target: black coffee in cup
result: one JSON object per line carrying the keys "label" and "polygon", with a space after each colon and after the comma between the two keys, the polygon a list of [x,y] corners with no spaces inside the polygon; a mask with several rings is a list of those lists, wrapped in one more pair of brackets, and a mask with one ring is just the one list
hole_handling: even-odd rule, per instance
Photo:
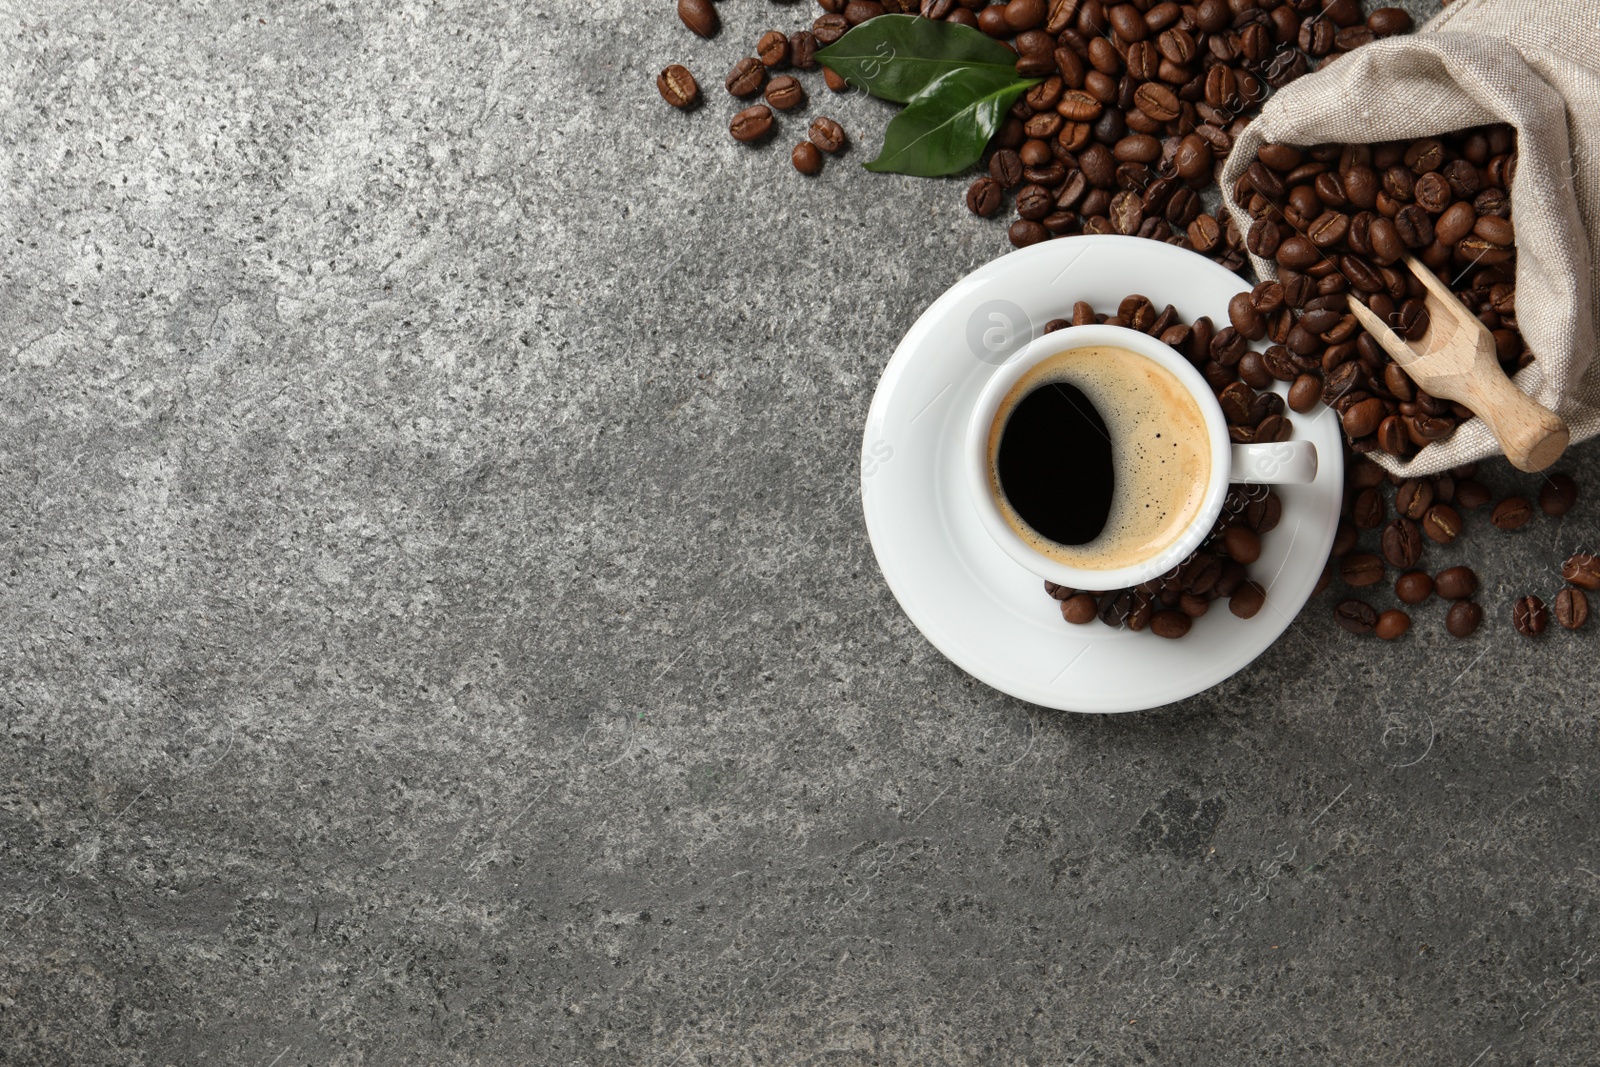
{"label": "black coffee in cup", "polygon": [[1148,357],[1113,345],[1068,349],[1039,363],[1018,381],[999,406],[989,434],[990,486],[1010,527],[1039,552],[1067,566],[1110,571],[1146,561],[1176,540],[1198,515],[1211,475],[1211,442],[1204,416],[1191,391],[1169,370]]}

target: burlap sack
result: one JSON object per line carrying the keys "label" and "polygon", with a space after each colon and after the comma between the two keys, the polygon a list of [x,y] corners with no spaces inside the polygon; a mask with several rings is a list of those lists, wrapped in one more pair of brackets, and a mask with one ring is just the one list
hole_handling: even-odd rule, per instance
{"label": "burlap sack", "polygon": [[[1502,120],[1519,130],[1519,158],[1511,194],[1518,252],[1516,304],[1518,324],[1535,361],[1516,376],[1516,385],[1568,420],[1574,443],[1600,434],[1600,360],[1595,360],[1600,288],[1593,266],[1600,265],[1600,5],[1593,0],[1457,0],[1414,34],[1371,43],[1276,92],[1237,143],[1225,164],[1222,185],[1227,206],[1243,229],[1251,219],[1231,198],[1232,186],[1263,143],[1366,143],[1435,135]],[[1374,456],[1399,475],[1424,475],[1500,453],[1499,446],[1483,422],[1473,419],[1403,464],[1379,453]],[[1261,277],[1276,277],[1275,264],[1254,258]]]}

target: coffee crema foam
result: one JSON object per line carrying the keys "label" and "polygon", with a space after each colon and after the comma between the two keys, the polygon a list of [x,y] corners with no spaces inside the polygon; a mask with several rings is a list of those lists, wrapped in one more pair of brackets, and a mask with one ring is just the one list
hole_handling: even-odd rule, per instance
{"label": "coffee crema foam", "polygon": [[[1089,570],[1113,570],[1146,562],[1176,541],[1198,515],[1211,475],[1211,443],[1204,416],[1194,396],[1174,374],[1146,356],[1115,346],[1088,346],[1062,351],[1031,368],[1004,396],[987,437],[990,487],[1010,528],[1041,554],[1064,565]],[[997,457],[1008,420],[1020,402],[1036,390],[1056,382],[1072,384],[1086,395],[1104,420],[1110,438],[1114,479],[1110,510],[1102,533],[1082,545],[1065,545],[1039,534],[1017,513],[1001,488]],[[1062,456],[1061,463],[1071,464],[1072,456]]]}

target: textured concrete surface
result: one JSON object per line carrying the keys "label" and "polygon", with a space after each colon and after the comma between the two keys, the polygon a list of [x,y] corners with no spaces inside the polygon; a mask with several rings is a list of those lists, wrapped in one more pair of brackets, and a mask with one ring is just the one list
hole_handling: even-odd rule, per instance
{"label": "textured concrete surface", "polygon": [[[729,141],[720,75],[764,27],[808,22],[808,8],[727,0],[719,40],[691,40],[666,4],[331,3],[0,3],[0,1061],[9,1064],[676,1064],[1581,1063],[1593,1057],[1599,890],[1595,630],[1525,642],[1509,629],[1511,595],[1557,588],[1554,566],[1576,544],[1600,544],[1596,448],[1569,457],[1589,495],[1567,519],[1499,535],[1477,514],[1464,541],[1429,558],[1478,565],[1491,618],[1473,641],[1445,638],[1437,604],[1393,647],[1343,637],[1318,601],[1254,667],[1207,694],[1154,714],[1101,719],[1042,712],[991,692],[950,665],[906,621],[878,576],[858,510],[858,433],[877,375],[900,334],[943,288],[1004,249],[1003,226],[966,217],[959,183],[868,176],[859,151],[806,182],[785,161],[793,129],[755,151]],[[681,59],[703,78],[711,103],[680,116],[655,97],[654,72]],[[859,141],[875,139],[887,107],[855,97],[825,103]]]}

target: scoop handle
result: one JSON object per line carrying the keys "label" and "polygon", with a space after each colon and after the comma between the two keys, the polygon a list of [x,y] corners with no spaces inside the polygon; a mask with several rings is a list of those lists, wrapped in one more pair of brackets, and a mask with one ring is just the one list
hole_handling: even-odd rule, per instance
{"label": "scoop handle", "polygon": [[1545,470],[1557,460],[1569,444],[1570,432],[1565,420],[1517,388],[1495,359],[1480,357],[1475,362],[1472,372],[1464,377],[1461,397],[1454,397],[1468,407],[1489,426],[1511,464],[1522,471],[1535,472]]}

